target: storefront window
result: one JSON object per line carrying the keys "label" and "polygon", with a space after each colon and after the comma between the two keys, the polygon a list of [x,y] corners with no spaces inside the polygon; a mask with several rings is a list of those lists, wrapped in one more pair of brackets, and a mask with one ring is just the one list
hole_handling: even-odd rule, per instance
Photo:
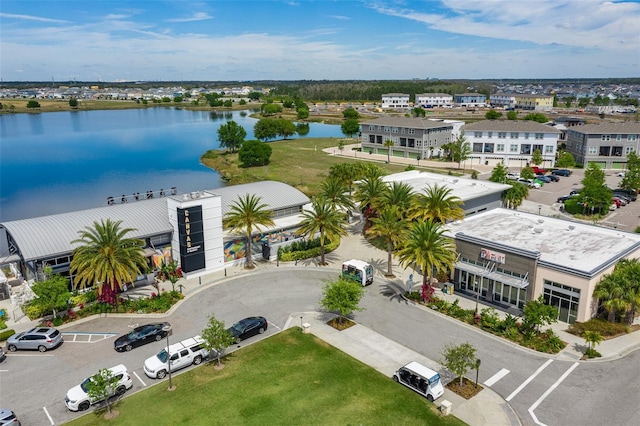
{"label": "storefront window", "polygon": [[558,321],[569,323],[574,323],[577,319],[577,315],[580,299],[580,290],[572,287],[545,280],[544,283],[544,299],[546,304],[553,306],[558,309]]}

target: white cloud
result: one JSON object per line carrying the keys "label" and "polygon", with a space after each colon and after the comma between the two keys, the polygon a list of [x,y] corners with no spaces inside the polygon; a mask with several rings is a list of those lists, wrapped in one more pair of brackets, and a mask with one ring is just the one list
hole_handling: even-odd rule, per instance
{"label": "white cloud", "polygon": [[67,23],[70,21],[60,20],[56,19],[46,18],[30,15],[16,14],[0,13],[0,17],[3,18],[15,19],[24,20],[28,20],[41,22],[62,23]]}
{"label": "white cloud", "polygon": [[198,13],[194,13],[191,17],[166,19],[166,21],[169,22],[178,23],[187,22],[200,21],[213,19],[214,18],[207,13],[205,12],[196,12]]}

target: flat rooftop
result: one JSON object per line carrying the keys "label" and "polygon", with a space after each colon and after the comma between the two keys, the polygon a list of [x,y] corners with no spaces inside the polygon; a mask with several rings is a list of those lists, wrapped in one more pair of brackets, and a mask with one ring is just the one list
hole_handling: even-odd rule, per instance
{"label": "flat rooftop", "polygon": [[471,216],[447,225],[451,237],[462,232],[466,236],[480,239],[511,248],[540,253],[539,262],[560,269],[570,269],[580,273],[592,275],[609,266],[640,248],[640,234],[631,233],[614,229],[516,211],[502,208],[498,208]]}
{"label": "flat rooftop", "polygon": [[389,183],[394,182],[403,182],[411,186],[416,193],[422,193],[424,189],[435,185],[444,186],[452,190],[452,195],[460,198],[463,202],[472,199],[495,193],[500,193],[510,188],[510,185],[486,181],[482,181],[464,177],[458,177],[426,172],[421,172],[417,170],[412,170],[382,177],[382,180]]}

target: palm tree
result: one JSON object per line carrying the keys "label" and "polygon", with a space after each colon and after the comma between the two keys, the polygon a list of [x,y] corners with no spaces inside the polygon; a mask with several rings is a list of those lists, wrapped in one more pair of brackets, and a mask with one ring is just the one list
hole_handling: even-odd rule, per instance
{"label": "palm tree", "polygon": [[397,182],[393,181],[388,190],[384,192],[380,198],[381,206],[389,206],[394,205],[398,207],[398,211],[403,219],[405,218],[410,210],[413,206],[415,199],[415,194],[412,187],[408,184],[404,182]]}
{"label": "palm tree", "polygon": [[451,195],[452,190],[444,186],[439,186],[436,184],[426,188],[423,194],[418,195],[416,202],[410,216],[412,219],[425,220],[430,219],[436,222],[445,223],[448,221],[456,220],[464,218],[464,211],[461,207],[464,203],[459,197]]}
{"label": "palm tree", "polygon": [[319,233],[321,252],[320,265],[326,265],[325,256],[325,238],[332,241],[348,233],[344,225],[345,221],[344,214],[335,208],[324,197],[320,197],[313,200],[311,210],[307,210],[302,213],[303,219],[300,224],[300,226],[296,233],[308,237],[312,237]]}
{"label": "palm tree", "polygon": [[229,212],[226,213],[223,221],[225,229],[231,229],[235,232],[244,233],[246,239],[245,268],[250,269],[254,268],[252,257],[251,240],[254,229],[260,231],[262,226],[274,226],[274,223],[270,216],[271,212],[266,204],[262,203],[262,198],[253,194],[245,194],[244,198],[240,196],[232,205]]}
{"label": "palm tree", "polygon": [[367,177],[358,184],[354,194],[354,198],[359,205],[360,211],[367,217],[374,215],[377,210],[381,205],[381,201],[385,194],[389,189],[388,185],[384,182],[380,176],[374,177]]}
{"label": "palm tree", "polygon": [[407,235],[403,247],[398,251],[397,255],[400,260],[400,264],[407,267],[413,264],[417,266],[421,269],[423,276],[423,288],[431,285],[431,275],[433,271],[446,273],[453,269],[456,259],[456,247],[454,242],[451,238],[444,236],[444,229],[442,224],[429,219],[425,221],[414,222]]}
{"label": "palm tree", "polygon": [[595,331],[593,331],[588,330],[584,332],[584,338],[586,342],[589,346],[589,349],[595,349],[595,346],[601,343],[603,339],[603,336],[599,333]]}
{"label": "palm tree", "polygon": [[391,147],[392,147],[396,144],[390,139],[385,139],[383,146],[387,148],[388,154],[388,159],[387,163],[391,164],[390,163],[390,157]]}
{"label": "palm tree", "polygon": [[387,245],[388,261],[388,266],[386,276],[391,278],[395,277],[392,268],[392,258],[394,249],[402,242],[408,227],[407,222],[403,220],[402,215],[398,206],[392,204],[385,207],[382,211],[379,217],[372,219],[372,225],[367,232],[373,237],[381,237]]}
{"label": "palm tree", "polygon": [[[98,284],[98,294],[102,294],[105,286],[115,294],[118,288],[122,289],[125,283],[133,282],[137,276],[147,269],[147,260],[143,253],[144,241],[136,238],[126,238],[126,235],[136,230],[132,228],[121,228],[122,221],[114,221],[107,219],[100,222],[94,221],[93,227],[86,226],[84,230],[78,232],[80,238],[72,241],[71,244],[81,244],[73,250],[73,257],[70,267],[71,273],[75,275],[73,283],[75,289]],[[117,307],[117,296],[115,300]]]}
{"label": "palm tree", "polygon": [[321,190],[320,195],[335,206],[337,208],[345,210],[353,210],[355,206],[351,198],[347,193],[347,188],[341,181],[336,178],[329,177],[321,185]]}
{"label": "palm tree", "polygon": [[523,184],[516,182],[511,182],[511,188],[510,188],[504,192],[503,197],[507,205],[507,208],[516,209],[520,206],[527,197],[529,192],[529,188]]}
{"label": "palm tree", "polygon": [[601,305],[608,313],[608,322],[615,322],[616,313],[619,311],[625,311],[631,306],[623,299],[624,295],[624,283],[620,276],[614,273],[605,275],[595,287],[593,294],[593,296],[599,299]]}

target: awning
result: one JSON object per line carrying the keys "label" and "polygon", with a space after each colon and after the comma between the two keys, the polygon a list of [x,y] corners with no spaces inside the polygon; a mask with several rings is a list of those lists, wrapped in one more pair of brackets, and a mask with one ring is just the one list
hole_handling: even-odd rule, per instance
{"label": "awning", "polygon": [[521,289],[528,287],[529,283],[528,280],[511,276],[503,273],[493,271],[487,273],[483,267],[459,261],[456,264],[456,268],[462,270],[466,271],[475,275],[482,276],[493,280],[499,282]]}
{"label": "awning", "polygon": [[143,251],[144,256],[146,257],[150,257],[156,254],[159,254],[157,250],[153,248],[144,248]]}

